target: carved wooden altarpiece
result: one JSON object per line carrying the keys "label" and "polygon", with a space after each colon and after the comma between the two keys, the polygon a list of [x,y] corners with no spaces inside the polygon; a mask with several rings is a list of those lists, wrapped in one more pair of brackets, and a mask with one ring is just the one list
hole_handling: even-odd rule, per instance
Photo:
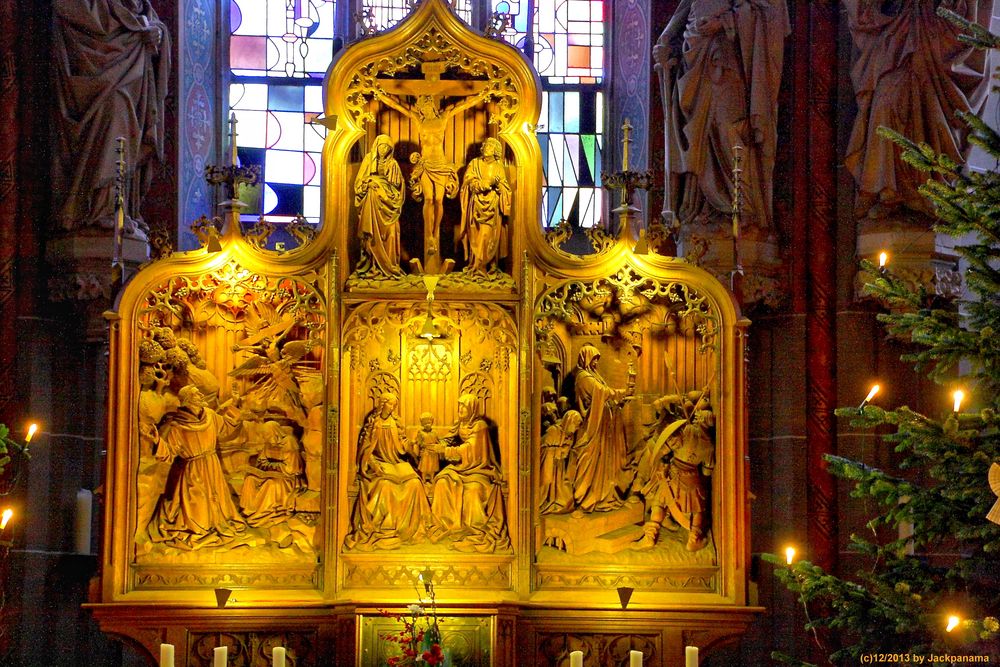
{"label": "carved wooden altarpiece", "polygon": [[637,223],[626,210],[614,231],[590,230],[587,255],[567,251],[569,229],[541,229],[542,153],[533,129],[541,109],[538,77],[520,53],[499,41],[472,33],[442,0],[424,0],[400,26],[345,48],[331,66],[325,85],[327,118],[337,118],[323,153],[324,222],[317,231],[300,224],[289,231],[299,245],[274,247],[267,223],[242,232],[233,202],[221,223],[203,219],[196,227],[204,247],[154,260],[126,286],[111,320],[107,496],[101,582],[92,610],[102,627],[155,655],[160,642],[174,643],[183,665],[207,664],[210,644],[229,644],[238,664],[264,664],[272,645],[286,644],[292,665],[377,664],[386,611],[417,601],[419,573],[433,576],[446,647],[454,648],[456,664],[568,664],[568,650],[587,651],[586,665],[619,661],[633,648],[645,651],[648,665],[677,663],[687,641],[708,648],[738,638],[756,610],[747,604],[748,525],[744,360],[745,326],[729,293],[709,274],[678,259],[634,254]]}

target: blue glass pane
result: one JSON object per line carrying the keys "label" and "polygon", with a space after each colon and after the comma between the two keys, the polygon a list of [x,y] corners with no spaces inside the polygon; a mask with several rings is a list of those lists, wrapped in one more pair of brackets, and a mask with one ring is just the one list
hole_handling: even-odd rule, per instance
{"label": "blue glass pane", "polygon": [[299,86],[277,85],[269,85],[268,106],[269,109],[275,111],[304,111],[304,93],[303,88]]}

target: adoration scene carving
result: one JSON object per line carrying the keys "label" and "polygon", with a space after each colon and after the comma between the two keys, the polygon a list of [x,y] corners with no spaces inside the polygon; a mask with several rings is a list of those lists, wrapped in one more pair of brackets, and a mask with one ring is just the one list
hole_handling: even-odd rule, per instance
{"label": "adoration scene carving", "polygon": [[718,561],[712,528],[713,483],[716,453],[713,395],[717,390],[719,316],[705,296],[686,285],[643,277],[630,268],[596,281],[567,281],[545,290],[536,308],[535,329],[542,366],[536,374],[540,436],[538,455],[537,508],[540,515],[537,562],[555,564],[575,562],[712,566]]}
{"label": "adoration scene carving", "polygon": [[346,90],[345,108],[349,122],[363,131],[354,151],[363,156],[355,168],[352,216],[351,272],[347,289],[421,287],[421,274],[443,274],[441,287],[512,289],[510,224],[513,195],[511,159],[513,155],[499,136],[510,127],[519,103],[514,81],[502,64],[469,56],[442,31],[431,28],[411,47],[373,59],[357,68]]}
{"label": "adoration scene carving", "polygon": [[135,473],[137,507],[134,544],[135,562],[140,565],[201,563],[209,552],[223,563],[314,562],[318,552],[315,536],[319,512],[326,395],[322,361],[326,321],[325,300],[317,285],[319,277],[268,277],[231,262],[208,275],[170,277],[149,290],[139,314],[138,468]]}
{"label": "adoration scene carving", "polygon": [[[363,304],[352,313],[345,324],[345,353],[349,402],[341,405],[348,417],[344,446],[355,446],[351,459],[357,462],[355,479],[345,480],[352,510],[349,531],[344,541],[344,551],[395,550],[491,554],[511,552],[508,505],[511,494],[509,484],[516,419],[516,385],[512,383],[517,335],[508,313],[493,304],[453,304],[438,306],[433,318],[423,302],[389,304],[376,302]],[[439,332],[425,335],[428,321]]]}

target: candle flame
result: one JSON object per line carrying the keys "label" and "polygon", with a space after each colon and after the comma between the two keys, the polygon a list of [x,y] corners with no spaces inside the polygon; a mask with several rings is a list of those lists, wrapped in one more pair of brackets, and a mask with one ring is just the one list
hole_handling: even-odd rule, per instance
{"label": "candle flame", "polygon": [[788,546],[785,550],[786,562],[788,565],[792,564],[796,553],[796,549],[792,546]]}
{"label": "candle flame", "polygon": [[4,510],[0,516],[0,531],[5,529],[13,514],[13,509],[8,508]]}
{"label": "candle flame", "polygon": [[862,410],[872,399],[880,390],[880,385],[874,384],[867,395],[864,399],[859,406],[859,410]]}
{"label": "candle flame", "polygon": [[961,620],[958,616],[953,615],[949,616],[947,621],[946,632],[950,632],[954,630],[959,624]]}
{"label": "candle flame", "polygon": [[886,266],[888,258],[888,252],[883,251],[878,254],[878,263],[880,270]]}
{"label": "candle flame", "polygon": [[35,423],[31,423],[28,428],[28,430],[25,439],[25,444],[30,443],[33,437],[38,431],[38,425]]}
{"label": "candle flame", "polygon": [[952,395],[954,403],[953,409],[956,413],[960,411],[961,404],[965,397],[965,392],[959,389],[954,391]]}

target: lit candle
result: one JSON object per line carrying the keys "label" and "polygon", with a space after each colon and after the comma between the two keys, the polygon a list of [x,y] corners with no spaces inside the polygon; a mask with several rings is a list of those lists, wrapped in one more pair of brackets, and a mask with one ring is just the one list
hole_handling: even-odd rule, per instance
{"label": "lit candle", "polygon": [[160,661],[159,663],[160,667],[174,667],[174,645],[171,644],[161,643],[160,648]]}
{"label": "lit candle", "polygon": [[958,616],[953,615],[948,617],[946,629],[946,632],[950,632],[954,630],[959,624],[961,620]]}
{"label": "lit candle", "polygon": [[685,667],[698,667],[698,648],[694,646],[687,646],[685,649]]}
{"label": "lit candle", "polygon": [[884,269],[887,263],[888,255],[885,251],[881,251],[878,256],[878,265],[880,269]]}
{"label": "lit candle", "polygon": [[13,510],[9,508],[3,509],[2,515],[0,515],[0,531],[5,530],[5,529],[13,514]]}
{"label": "lit candle", "polygon": [[583,667],[583,652],[578,650],[570,652],[570,667]]}
{"label": "lit candle", "polygon": [[286,663],[286,649],[283,647],[274,647],[272,653],[273,667],[285,667]]}
{"label": "lit candle", "polygon": [[36,433],[38,429],[38,425],[35,423],[30,423],[25,439],[25,443],[28,444]]}
{"label": "lit candle", "polygon": [[640,651],[632,650],[630,652],[630,667],[642,667],[643,661],[643,655]]}
{"label": "lit candle", "polygon": [[217,647],[213,649],[213,667],[227,667],[228,662],[227,647],[223,646],[221,647]]}
{"label": "lit candle", "polygon": [[859,410],[864,408],[865,405],[873,399],[876,394],[880,391],[880,385],[874,384],[871,388],[869,392],[859,407]]}
{"label": "lit candle", "polygon": [[959,389],[954,391],[952,396],[953,396],[954,405],[953,408],[956,413],[960,411],[962,401],[963,401],[965,396],[964,391]]}
{"label": "lit candle", "polygon": [[74,529],[74,539],[75,553],[82,554],[91,554],[91,540],[92,506],[93,496],[91,491],[84,489],[79,489],[76,495],[76,507]]}
{"label": "lit candle", "polygon": [[789,566],[792,564],[796,553],[796,549],[791,546],[785,548],[786,562]]}

